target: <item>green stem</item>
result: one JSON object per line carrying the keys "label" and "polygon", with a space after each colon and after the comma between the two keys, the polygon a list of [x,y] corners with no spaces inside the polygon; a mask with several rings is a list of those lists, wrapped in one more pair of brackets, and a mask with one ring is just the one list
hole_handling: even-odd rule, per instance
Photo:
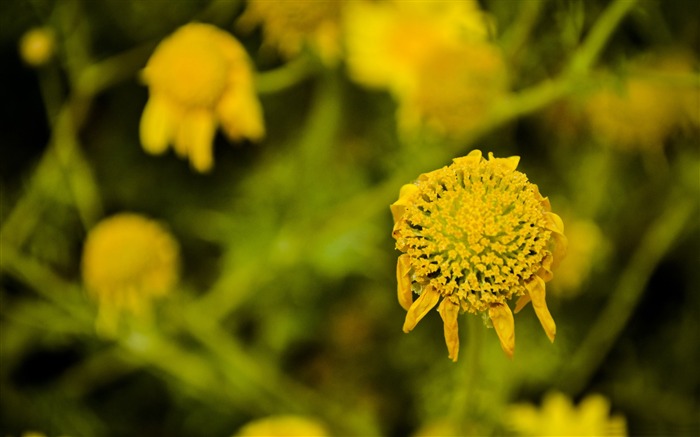
{"label": "green stem", "polygon": [[295,59],[290,61],[281,67],[276,69],[260,73],[256,76],[256,90],[261,94],[273,94],[281,92],[294,86],[309,78],[315,70],[311,61],[304,56],[300,56]]}
{"label": "green stem", "polygon": [[244,391],[249,398],[257,400],[260,406],[266,406],[266,412],[278,411],[293,414],[303,414],[322,417],[345,435],[378,435],[377,428],[367,413],[363,414],[361,410],[337,403],[292,380],[264,362],[257,361],[247,354],[233,338],[212,322],[210,318],[205,321],[196,317],[190,317],[188,321],[189,331],[215,358],[225,377],[232,384],[245,385]]}
{"label": "green stem", "polygon": [[508,30],[507,34],[503,38],[505,51],[508,59],[515,60],[526,45],[533,29],[537,23],[546,0],[530,0],[519,2],[519,8],[517,20]]}
{"label": "green stem", "polygon": [[573,58],[568,70],[568,74],[575,75],[584,73],[590,69],[596,61],[606,43],[621,21],[636,4],[638,0],[616,0],[606,8],[602,14],[596,21],[588,36]]}
{"label": "green stem", "polygon": [[[284,156],[280,157],[297,167],[298,179],[295,184],[299,187],[292,195],[303,195],[305,202],[298,202],[294,199],[287,199],[299,205],[310,205],[311,211],[296,211],[295,221],[300,216],[314,216],[318,206],[310,196],[315,192],[314,187],[326,182],[323,178],[327,177],[331,171],[330,154],[333,150],[334,143],[341,120],[341,109],[339,104],[340,82],[336,72],[330,72],[320,79],[306,125],[292,157]],[[237,308],[256,289],[263,285],[274,259],[268,250],[255,252],[260,256],[247,257],[245,262],[238,268],[229,271],[221,276],[209,292],[198,301],[196,311],[218,321]],[[304,245],[303,241],[308,232],[289,232],[282,225],[276,244],[271,244],[272,248],[284,245],[294,246],[290,251],[295,251]],[[293,231],[300,227],[293,226]]]}
{"label": "green stem", "polygon": [[75,94],[84,97],[92,97],[120,83],[133,78],[145,65],[149,57],[156,46],[156,42],[148,42],[134,48],[118,54],[104,60],[88,65],[76,75],[77,79],[73,85]]}
{"label": "green stem", "polygon": [[643,294],[647,284],[655,268],[677,239],[696,210],[696,199],[677,193],[670,200],[664,211],[648,229],[624,271],[607,304],[569,363],[568,370],[562,377],[562,385],[568,392],[577,393],[583,390],[593,374],[603,361],[633,314]]}
{"label": "green stem", "polygon": [[466,432],[465,425],[470,422],[474,415],[474,407],[479,404],[476,400],[477,376],[480,372],[482,335],[484,329],[482,320],[479,316],[469,314],[466,316],[467,322],[467,342],[466,353],[455,370],[455,387],[449,411],[450,420],[457,426],[457,431],[462,432]]}

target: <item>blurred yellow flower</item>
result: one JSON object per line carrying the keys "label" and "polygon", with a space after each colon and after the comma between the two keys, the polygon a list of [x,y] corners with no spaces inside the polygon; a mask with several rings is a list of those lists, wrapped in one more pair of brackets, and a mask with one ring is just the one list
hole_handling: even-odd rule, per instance
{"label": "blurred yellow flower", "polygon": [[211,25],[192,22],[182,27],[161,42],[149,60],[143,72],[143,79],[149,87],[150,95],[141,119],[140,132],[141,141],[145,150],[153,154],[162,154],[171,142],[179,156],[188,158],[195,169],[201,172],[209,171],[213,165],[213,141],[218,122],[231,140],[260,140],[265,135],[261,107],[254,89],[252,66],[245,50],[233,36]]}
{"label": "blurred yellow flower", "polygon": [[436,49],[417,70],[415,87],[404,95],[399,101],[399,124],[401,131],[410,132],[424,126],[440,134],[457,138],[469,132],[482,121],[488,110],[499,98],[505,96],[507,91],[506,67],[500,52],[495,46],[484,42],[476,42],[457,48],[440,50]]}
{"label": "blurred yellow flower", "polygon": [[179,258],[179,247],[175,239],[158,223],[140,215],[129,213],[121,213],[103,220],[89,232],[83,249],[82,266],[83,280],[88,293],[98,303],[99,311],[97,325],[100,330],[107,333],[114,332],[121,312],[127,312],[137,315],[143,315],[150,307],[151,301],[166,294],[173,289],[178,280]]}
{"label": "blurred yellow flower", "polygon": [[246,10],[239,20],[238,25],[245,31],[249,31],[260,24],[263,29],[264,39],[266,44],[275,48],[283,55],[288,58],[296,56],[306,45],[318,54],[322,61],[329,66],[336,63],[340,57],[341,51],[340,29],[341,13],[345,0],[300,0],[276,2],[267,0],[248,0]]}
{"label": "blurred yellow flower", "polygon": [[[545,302],[545,283],[552,278],[551,268],[564,255],[566,245],[561,218],[551,211],[549,200],[541,196],[536,185],[529,182],[526,175],[516,170],[520,157],[495,158],[490,153],[487,161],[477,149],[464,157],[454,159],[451,165],[420,176],[416,182],[402,187],[397,201],[390,206],[394,220],[393,236],[398,250],[402,252],[397,261],[398,299],[407,313],[403,329],[407,333],[442,299],[438,309],[444,323],[444,332],[450,359],[457,361],[459,344],[457,316],[461,312],[486,313],[492,322],[505,354],[512,356],[515,344],[513,315],[507,303],[514,296],[520,296],[515,309],[516,313],[530,301],[549,339],[554,340],[556,327]],[[413,293],[420,295],[414,302]]]}
{"label": "blurred yellow flower", "polygon": [[584,219],[569,219],[567,223],[567,236],[568,244],[566,257],[562,260],[557,269],[557,274],[551,284],[554,295],[573,296],[577,295],[583,282],[589,274],[594,265],[608,250],[607,241],[599,227],[592,221]]}
{"label": "blurred yellow flower", "polygon": [[419,70],[427,62],[432,62],[436,51],[456,49],[464,44],[476,41],[485,41],[488,35],[488,21],[475,0],[455,1],[428,0],[424,1],[410,1],[390,0],[378,2],[360,0],[349,4],[344,15],[344,27],[348,67],[351,77],[359,83],[367,86],[387,89],[400,97],[415,86]]}
{"label": "blurred yellow flower", "polygon": [[502,55],[496,47],[488,42],[490,23],[476,1],[447,2],[443,1],[389,1],[379,2],[357,1],[348,6],[345,16],[345,23],[348,69],[352,78],[360,84],[389,90],[399,103],[398,115],[399,129],[406,134],[424,126],[442,135],[459,137],[479,123],[491,104],[507,92],[506,67]]}
{"label": "blurred yellow flower", "polygon": [[330,435],[326,428],[317,421],[304,417],[289,415],[277,415],[253,421],[243,426],[233,437],[260,437],[264,436],[269,437],[290,437],[294,436],[315,437],[324,437]]}
{"label": "blurred yellow flower", "polygon": [[49,61],[54,54],[55,50],[55,36],[53,32],[50,28],[42,27],[34,28],[26,32],[21,38],[19,44],[19,51],[23,61],[32,66],[37,67],[43,65]]}
{"label": "blurred yellow flower", "polygon": [[529,404],[516,404],[509,407],[506,413],[508,425],[520,435],[555,436],[627,436],[626,420],[621,416],[610,417],[610,402],[601,395],[589,395],[575,407],[567,396],[561,393],[551,392],[544,396],[541,409]]}
{"label": "blurred yellow flower", "polygon": [[632,63],[629,73],[624,77],[616,80],[608,77],[603,80],[604,85],[590,96],[583,107],[592,131],[607,144],[624,149],[660,149],[665,139],[675,130],[688,124],[700,124],[700,88],[696,85],[687,85],[673,82],[679,78],[690,77],[693,70],[691,58],[677,55],[660,55],[651,61]]}

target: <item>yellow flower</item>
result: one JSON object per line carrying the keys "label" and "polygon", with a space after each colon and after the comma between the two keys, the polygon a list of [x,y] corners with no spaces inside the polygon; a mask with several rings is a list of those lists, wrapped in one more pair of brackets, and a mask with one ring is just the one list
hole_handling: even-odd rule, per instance
{"label": "yellow flower", "polygon": [[316,437],[324,437],[330,435],[324,426],[315,420],[298,416],[288,415],[279,415],[253,421],[243,426],[233,437],[249,437],[262,436],[271,437],[280,436],[289,437],[293,436]]}
{"label": "yellow flower", "polygon": [[136,214],[122,213],[100,221],[89,233],[83,249],[82,268],[83,279],[88,293],[99,305],[98,328],[107,333],[114,332],[120,314],[125,311],[140,316],[149,309],[151,301],[166,294],[173,289],[178,279],[179,257],[179,247],[174,238],[157,222]]}
{"label": "yellow flower", "polygon": [[246,52],[239,42],[229,34],[211,25],[194,23],[185,25],[160,43],[149,60],[143,72],[143,79],[149,87],[150,95],[142,116],[140,130],[141,141],[145,150],[153,154],[162,154],[172,142],[179,157],[188,157],[195,170],[202,172],[210,170],[213,165],[212,144],[218,122],[231,140],[259,140],[265,135],[261,108],[254,89],[252,68]]}
{"label": "yellow flower", "polygon": [[358,1],[348,5],[344,18],[348,69],[353,79],[366,86],[388,89],[399,98],[414,86],[420,68],[427,62],[432,62],[435,51],[455,48],[474,41],[484,41],[488,34],[488,23],[485,16],[480,10],[477,1],[472,0],[458,1],[404,1],[397,0],[380,2]]}
{"label": "yellow flower", "polygon": [[654,59],[632,63],[627,76],[617,80],[608,78],[602,81],[604,85],[589,97],[584,108],[591,130],[606,143],[624,149],[660,149],[665,139],[674,131],[689,124],[700,124],[700,112],[697,101],[700,96],[700,88],[696,85],[684,85],[682,79],[692,77],[691,59],[681,55],[660,55]]}
{"label": "yellow flower", "polygon": [[621,416],[609,417],[610,411],[610,402],[601,395],[588,395],[576,408],[565,394],[551,392],[545,396],[540,409],[530,404],[517,404],[510,407],[507,412],[507,419],[511,428],[521,435],[555,436],[627,436],[626,420]]}
{"label": "yellow flower", "polygon": [[22,36],[19,45],[19,51],[22,58],[27,64],[36,67],[43,65],[49,61],[55,52],[55,36],[50,28],[35,28],[28,31]]}
{"label": "yellow flower", "polygon": [[439,134],[458,138],[467,133],[481,122],[489,109],[499,98],[505,96],[507,89],[506,68],[500,51],[494,46],[485,42],[477,42],[456,48],[440,50],[436,49],[417,70],[415,87],[404,95],[399,102],[399,124],[402,131],[412,131],[424,125]]}
{"label": "yellow flower", "polygon": [[276,2],[267,0],[249,0],[246,10],[239,20],[239,25],[245,30],[250,30],[258,25],[262,25],[266,44],[275,48],[287,58],[296,56],[307,45],[318,54],[322,61],[328,65],[336,64],[341,52],[340,31],[341,11],[345,0],[300,0]]}
{"label": "yellow flower", "polygon": [[[393,236],[396,241],[396,248],[402,252],[397,261],[398,300],[407,313],[403,329],[407,333],[442,299],[438,309],[444,323],[444,333],[450,358],[456,362],[459,349],[457,318],[460,312],[489,314],[505,354],[512,356],[514,349],[514,318],[506,301],[515,296],[520,297],[515,308],[516,313],[530,301],[549,339],[553,342],[556,328],[545,301],[545,282],[552,278],[551,267],[564,255],[566,243],[561,219],[551,211],[549,200],[541,196],[536,185],[529,182],[526,175],[516,170],[519,157],[484,159],[480,151],[474,150],[465,157],[454,159],[451,165],[420,176],[416,182],[402,187],[398,200],[390,206],[394,220]],[[414,302],[413,293],[420,295]]]}

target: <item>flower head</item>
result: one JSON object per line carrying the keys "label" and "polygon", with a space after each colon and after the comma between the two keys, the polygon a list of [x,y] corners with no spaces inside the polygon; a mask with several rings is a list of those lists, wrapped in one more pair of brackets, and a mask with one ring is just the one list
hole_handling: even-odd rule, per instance
{"label": "flower head", "polygon": [[231,140],[251,139],[258,140],[265,136],[261,108],[254,89],[252,68],[246,52],[239,42],[229,34],[213,26],[199,23],[192,23],[182,27],[169,37],[162,41],[149,60],[143,72],[143,79],[149,87],[150,95],[142,116],[140,130],[141,141],[145,150],[153,154],[163,153],[171,142],[179,156],[189,158],[194,168],[201,172],[208,171],[213,166],[212,145],[218,122],[222,125],[224,131]]}
{"label": "flower head", "polygon": [[306,45],[316,52],[326,64],[332,65],[339,59],[341,50],[340,37],[340,18],[344,0],[301,0],[278,2],[263,0],[249,0],[246,10],[239,20],[239,25],[247,30],[259,25],[263,27],[264,38],[267,45],[274,47],[287,58],[295,57]]}
{"label": "flower head", "polygon": [[330,435],[325,426],[314,420],[298,416],[288,415],[281,415],[277,416],[273,416],[253,421],[243,426],[233,437],[242,437],[265,436],[272,437],[276,436],[285,437],[297,436],[314,437],[324,437]]}
{"label": "flower head", "polygon": [[424,126],[442,135],[457,138],[469,132],[483,120],[490,106],[500,98],[506,95],[507,89],[506,67],[501,53],[494,45],[484,42],[475,42],[461,47],[436,49],[416,71],[416,85],[399,100],[399,123],[401,130],[410,132]]}
{"label": "flower head", "polygon": [[351,75],[357,82],[372,87],[385,88],[400,97],[415,85],[419,69],[427,62],[431,62],[435,51],[450,49],[476,41],[484,41],[488,34],[487,20],[479,8],[477,1],[467,0],[458,2],[429,0],[408,2],[395,0],[381,2],[357,1],[348,6],[345,15],[345,27],[348,67]]}
{"label": "flower head", "polygon": [[488,41],[490,29],[488,17],[480,9],[477,1],[396,1],[376,2],[358,1],[349,6],[345,14],[348,68],[352,79],[366,86],[387,89],[398,102],[398,118],[400,131],[409,133],[424,126],[441,135],[458,138],[479,123],[491,104],[507,91],[506,66],[500,51]]}
{"label": "flower head", "polygon": [[628,74],[624,78],[602,80],[603,86],[598,89],[589,97],[584,106],[584,112],[593,133],[606,143],[624,149],[633,149],[652,150],[661,148],[665,139],[677,129],[693,124],[700,125],[700,112],[697,107],[700,96],[700,86],[687,84],[693,72],[693,60],[684,54],[661,54],[652,58],[634,62],[630,65]]}
{"label": "flower head", "polygon": [[38,27],[40,28],[34,28],[26,32],[21,38],[19,45],[19,51],[22,58],[29,66],[37,67],[46,64],[51,58],[55,51],[55,36],[52,30],[48,28]]}
{"label": "flower head", "polygon": [[582,436],[627,436],[625,417],[619,416],[609,417],[610,411],[610,402],[601,395],[590,395],[585,398],[575,407],[567,396],[561,393],[552,392],[545,396],[540,409],[530,404],[519,404],[513,405],[508,409],[507,416],[510,427],[520,435],[542,435],[553,436],[557,435]]}
{"label": "flower head", "polygon": [[[529,182],[526,175],[516,170],[519,157],[484,159],[480,151],[476,150],[464,157],[454,159],[453,164],[420,176],[416,182],[402,187],[399,198],[391,207],[394,220],[393,236],[396,241],[396,248],[402,252],[397,263],[398,297],[407,314],[403,329],[408,333],[442,299],[438,308],[444,323],[444,331],[450,358],[456,361],[459,347],[456,319],[461,312],[489,314],[504,351],[511,357],[514,349],[514,318],[506,302],[513,297],[519,297],[515,311],[519,311],[530,300],[548,337],[553,341],[556,328],[545,301],[545,282],[552,278],[551,268],[563,255],[566,244],[561,219],[551,211],[548,199],[541,196],[536,185]],[[414,302],[413,292],[419,296]]]}
{"label": "flower head", "polygon": [[157,222],[136,214],[122,213],[106,219],[97,224],[89,233],[83,249],[82,268],[83,279],[88,293],[98,303],[99,309],[98,327],[113,331],[119,316],[124,311],[138,315],[144,313],[149,307],[152,300],[168,293],[176,285],[179,265],[179,247],[174,238]]}

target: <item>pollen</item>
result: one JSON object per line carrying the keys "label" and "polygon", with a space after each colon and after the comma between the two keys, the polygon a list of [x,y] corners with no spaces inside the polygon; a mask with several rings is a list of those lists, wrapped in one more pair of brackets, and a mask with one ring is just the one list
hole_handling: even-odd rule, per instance
{"label": "pollen", "polygon": [[[493,323],[505,352],[512,356],[514,345],[513,318],[507,303],[513,297],[520,297],[516,311],[530,300],[550,340],[554,339],[556,327],[545,303],[544,285],[552,276],[551,269],[553,262],[562,255],[566,242],[560,217],[551,213],[548,199],[541,196],[537,186],[529,182],[525,174],[516,170],[519,157],[483,159],[480,151],[473,151],[468,156],[455,159],[453,164],[420,176],[416,182],[403,187],[398,201],[391,206],[395,222],[393,233],[400,255],[397,267],[399,301],[408,311],[403,331],[409,332],[428,311],[442,298],[439,310],[445,324],[445,335],[451,359],[456,360],[458,351],[457,316],[460,312],[487,313]],[[413,293],[420,297],[413,302]]]}

